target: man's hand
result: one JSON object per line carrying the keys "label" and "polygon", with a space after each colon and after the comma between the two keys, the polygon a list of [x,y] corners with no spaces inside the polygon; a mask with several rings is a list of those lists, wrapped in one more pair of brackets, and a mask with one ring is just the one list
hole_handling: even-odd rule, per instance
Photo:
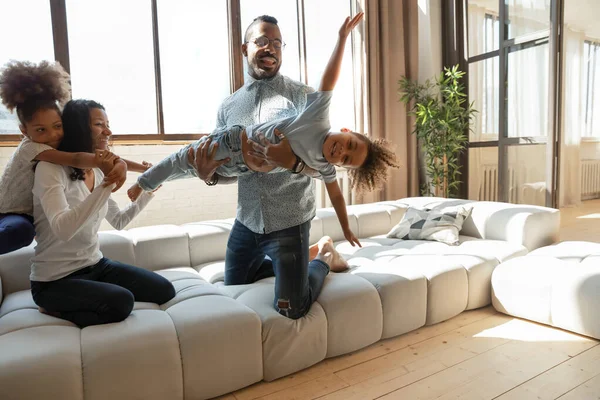
{"label": "man's hand", "polygon": [[365,13],[361,12],[360,12],[353,18],[347,17],[343,24],[342,25],[339,31],[339,36],[340,38],[345,40],[353,29],[357,26],[362,19]]}
{"label": "man's hand", "polygon": [[344,235],[347,241],[354,247],[356,243],[359,247],[363,247],[362,246],[359,241],[350,229],[346,229],[345,231],[344,229]]}
{"label": "man's hand", "polygon": [[136,183],[129,188],[127,192],[129,199],[133,202],[135,202],[139,197],[142,193],[143,189]]}
{"label": "man's hand", "polygon": [[109,175],[116,163],[120,158],[113,153],[107,150],[95,150],[95,162],[97,167],[102,171],[105,176]]}
{"label": "man's hand", "polygon": [[256,136],[258,143],[252,139],[248,139],[248,143],[252,146],[253,150],[247,154],[259,160],[260,165],[269,165],[277,167],[282,167],[286,169],[291,169],[294,167],[296,160],[296,156],[293,152],[288,140],[283,133],[276,129],[275,134],[279,137],[280,142],[276,144],[269,142],[261,132],[258,132]]}
{"label": "man's hand", "polygon": [[126,163],[122,160],[118,160],[110,171],[108,175],[106,175],[103,183],[104,187],[112,185],[114,183],[116,183],[116,188],[111,192],[115,192],[121,188],[125,181],[127,172],[127,167]]}
{"label": "man's hand", "polygon": [[205,181],[212,179],[218,167],[230,161],[229,157],[222,160],[214,160],[218,146],[220,146],[216,143],[211,147],[212,138],[209,138],[198,147],[196,151],[191,147],[188,151],[188,161],[190,165],[194,166],[195,169],[199,178]]}

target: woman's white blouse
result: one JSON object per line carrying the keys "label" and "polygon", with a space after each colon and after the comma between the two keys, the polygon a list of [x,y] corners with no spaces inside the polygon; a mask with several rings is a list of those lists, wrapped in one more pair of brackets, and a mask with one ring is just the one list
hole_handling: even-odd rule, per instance
{"label": "woman's white blouse", "polygon": [[70,177],[72,168],[41,161],[36,167],[33,191],[33,212],[37,244],[32,262],[30,280],[35,281],[51,281],[59,279],[85,267],[96,264],[103,256],[99,249],[98,232],[101,223],[104,218],[116,229],[123,229],[148,203],[154,196],[150,193],[144,192],[136,202],[131,203],[121,211],[110,195],[115,186],[102,187],[104,176],[99,169],[94,169],[95,180],[94,189],[91,193],[83,180],[72,181]]}

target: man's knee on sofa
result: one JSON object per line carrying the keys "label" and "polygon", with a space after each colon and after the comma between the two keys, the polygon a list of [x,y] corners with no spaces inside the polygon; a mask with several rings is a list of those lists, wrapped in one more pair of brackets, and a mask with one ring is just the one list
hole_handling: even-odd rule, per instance
{"label": "man's knee on sofa", "polygon": [[286,317],[294,320],[299,319],[303,317],[307,314],[310,309],[310,305],[306,301],[300,302],[293,302],[286,298],[277,298],[275,304],[275,309],[282,315]]}

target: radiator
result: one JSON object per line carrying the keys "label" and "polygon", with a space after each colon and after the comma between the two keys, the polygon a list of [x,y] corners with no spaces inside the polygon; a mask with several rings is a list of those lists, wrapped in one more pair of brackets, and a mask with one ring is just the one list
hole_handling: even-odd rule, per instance
{"label": "radiator", "polygon": [[[346,170],[341,168],[336,168],[336,172],[338,184],[344,197],[346,205],[350,205],[354,204],[354,197],[350,182],[349,176]],[[314,181],[316,186],[315,190],[316,196],[316,207],[319,208],[333,207],[329,199],[324,182],[318,179],[314,179]]]}
{"label": "radiator", "polygon": [[[480,183],[478,201],[498,201],[498,168],[497,164],[486,164],[482,166],[482,177]],[[508,174],[509,196],[508,202],[512,203],[517,203],[517,188],[515,172],[514,168],[509,168]]]}
{"label": "radiator", "polygon": [[581,173],[581,200],[587,200],[596,198],[600,198],[600,160],[582,160],[581,165],[582,172]]}

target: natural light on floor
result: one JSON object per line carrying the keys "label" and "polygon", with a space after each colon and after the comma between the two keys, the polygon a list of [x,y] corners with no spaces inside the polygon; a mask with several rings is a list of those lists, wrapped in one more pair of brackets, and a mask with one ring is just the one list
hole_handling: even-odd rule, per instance
{"label": "natural light on floor", "polygon": [[600,219],[600,213],[593,213],[591,214],[589,214],[576,217],[579,219]]}
{"label": "natural light on floor", "polygon": [[528,321],[517,319],[513,319],[505,323],[483,331],[473,336],[483,338],[500,338],[519,341],[536,342],[585,342],[591,339],[568,332],[542,325],[534,324]]}

